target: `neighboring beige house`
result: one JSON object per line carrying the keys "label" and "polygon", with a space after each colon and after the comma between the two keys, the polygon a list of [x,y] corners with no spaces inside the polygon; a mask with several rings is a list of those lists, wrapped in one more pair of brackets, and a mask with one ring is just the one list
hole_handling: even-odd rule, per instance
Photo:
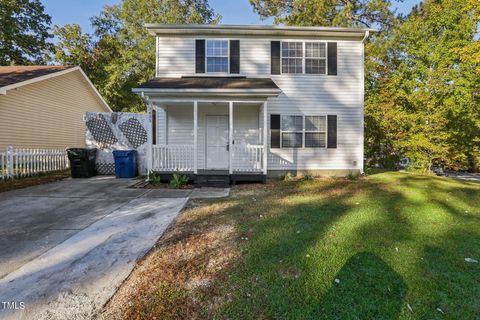
{"label": "neighboring beige house", "polygon": [[85,112],[111,112],[110,108],[80,67],[72,66],[9,66],[0,68],[0,151],[9,144],[15,147],[42,148],[85,147],[85,130],[84,116]]}

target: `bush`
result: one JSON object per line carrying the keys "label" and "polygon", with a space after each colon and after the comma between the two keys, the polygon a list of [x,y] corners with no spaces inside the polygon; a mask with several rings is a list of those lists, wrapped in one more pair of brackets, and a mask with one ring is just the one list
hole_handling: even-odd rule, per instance
{"label": "bush", "polygon": [[178,189],[184,188],[187,184],[188,182],[188,178],[186,175],[178,173],[173,173],[172,178],[170,182],[170,186],[173,188]]}
{"label": "bush", "polygon": [[291,181],[293,180],[293,176],[291,172],[286,172],[283,176],[283,181]]}
{"label": "bush", "polygon": [[161,180],[160,175],[159,175],[152,171],[150,171],[148,177],[151,184],[157,185],[161,183]]}
{"label": "bush", "polygon": [[309,172],[305,172],[303,175],[303,180],[314,180],[314,178],[313,174]]}
{"label": "bush", "polygon": [[359,178],[359,174],[351,171],[352,172],[349,172],[347,176],[345,177],[349,180],[353,181],[358,179]]}

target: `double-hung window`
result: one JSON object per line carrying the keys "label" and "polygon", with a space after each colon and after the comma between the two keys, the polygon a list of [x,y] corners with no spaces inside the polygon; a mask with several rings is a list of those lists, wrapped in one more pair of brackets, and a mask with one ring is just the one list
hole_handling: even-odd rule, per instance
{"label": "double-hung window", "polygon": [[206,58],[207,72],[216,73],[229,73],[229,44],[228,40],[206,40]]}
{"label": "double-hung window", "polygon": [[326,145],[326,116],[305,116],[305,147],[307,148],[311,147],[312,148],[324,148]]}
{"label": "double-hung window", "polygon": [[327,68],[327,47],[326,42],[298,42],[289,41],[281,43],[281,69],[283,74],[326,74]]}
{"label": "double-hung window", "polygon": [[322,42],[305,42],[305,74],[326,74],[326,43]]}
{"label": "double-hung window", "polygon": [[302,148],[303,122],[303,116],[297,116],[283,115],[282,118],[281,131],[282,135],[281,139],[282,143],[282,147],[289,148]]}
{"label": "double-hung window", "polygon": [[282,42],[282,46],[281,50],[282,54],[282,73],[303,73],[303,42]]}
{"label": "double-hung window", "polygon": [[316,116],[282,115],[281,120],[281,148],[326,148],[326,133],[327,131],[326,116]]}

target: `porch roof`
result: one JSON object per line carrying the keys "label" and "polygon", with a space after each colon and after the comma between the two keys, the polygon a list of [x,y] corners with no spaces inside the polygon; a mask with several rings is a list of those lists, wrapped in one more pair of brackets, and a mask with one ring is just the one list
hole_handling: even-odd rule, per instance
{"label": "porch roof", "polygon": [[133,92],[149,95],[162,96],[168,96],[176,94],[202,96],[210,95],[231,96],[250,96],[261,97],[278,96],[281,92],[280,88],[276,85],[272,79],[268,78],[226,77],[201,77],[190,76],[181,78],[165,77],[157,77],[146,82],[137,87],[132,89]]}

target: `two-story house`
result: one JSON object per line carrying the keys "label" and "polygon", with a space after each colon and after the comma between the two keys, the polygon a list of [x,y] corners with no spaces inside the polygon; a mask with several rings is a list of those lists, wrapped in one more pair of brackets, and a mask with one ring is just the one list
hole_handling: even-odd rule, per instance
{"label": "two-story house", "polygon": [[132,90],[144,98],[154,122],[153,143],[148,166],[151,170],[162,173],[184,171],[194,176],[199,183],[216,183],[244,180],[264,180],[267,175],[277,175],[287,172],[308,172],[312,174],[344,175],[350,172],[363,173],[364,41],[372,30],[352,28],[265,26],[259,25],[172,25],[149,24],[145,26],[156,39],[156,77]]}

